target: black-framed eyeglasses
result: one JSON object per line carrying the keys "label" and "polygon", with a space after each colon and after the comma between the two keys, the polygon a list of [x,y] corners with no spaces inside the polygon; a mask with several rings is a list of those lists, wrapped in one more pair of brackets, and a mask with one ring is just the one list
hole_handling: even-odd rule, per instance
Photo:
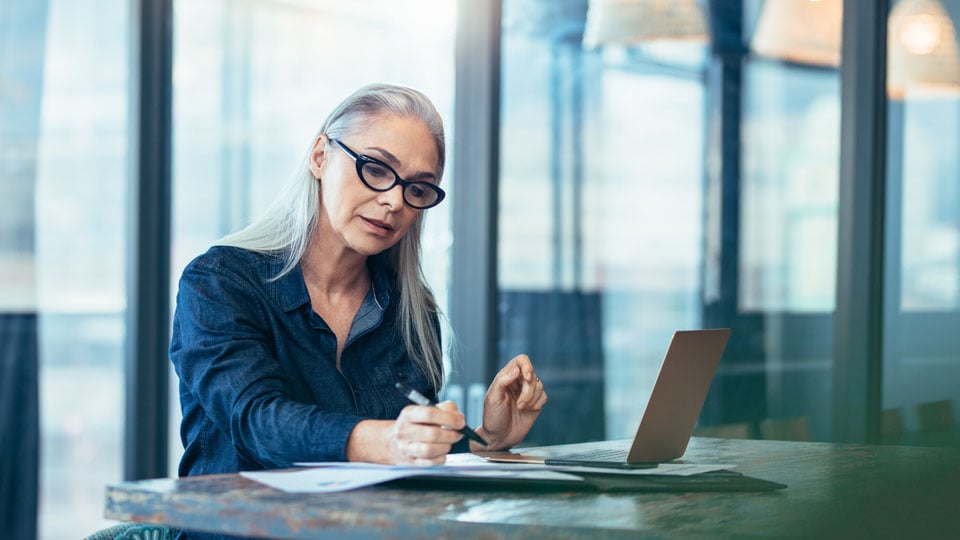
{"label": "black-framed eyeglasses", "polygon": [[402,188],[403,199],[407,205],[417,209],[426,209],[438,205],[445,197],[445,192],[437,186],[429,182],[421,181],[408,181],[401,178],[390,166],[383,162],[365,155],[357,154],[338,139],[331,137],[331,141],[355,161],[358,176],[365,186],[372,190],[379,192],[389,191],[399,184]]}

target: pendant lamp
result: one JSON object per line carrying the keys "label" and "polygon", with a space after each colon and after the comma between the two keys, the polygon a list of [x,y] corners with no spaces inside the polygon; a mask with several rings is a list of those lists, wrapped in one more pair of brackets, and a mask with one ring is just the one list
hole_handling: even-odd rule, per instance
{"label": "pendant lamp", "polygon": [[751,44],[751,50],[757,55],[801,64],[828,67],[837,67],[840,63],[842,24],[842,0],[767,0],[763,6]]}
{"label": "pendant lamp", "polygon": [[616,44],[627,45],[658,40],[706,41],[708,35],[705,17],[697,0],[589,0],[583,43],[584,47],[590,49],[605,45]]}
{"label": "pendant lamp", "polygon": [[891,11],[888,29],[888,96],[893,99],[902,99],[910,95],[917,96],[957,93],[960,89],[960,61],[954,25],[938,0],[900,0]]}

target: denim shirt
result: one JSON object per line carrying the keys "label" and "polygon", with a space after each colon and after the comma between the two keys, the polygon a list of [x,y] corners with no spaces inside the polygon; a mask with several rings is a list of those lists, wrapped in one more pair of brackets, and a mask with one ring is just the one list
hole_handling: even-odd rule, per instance
{"label": "denim shirt", "polygon": [[[180,380],[179,387],[182,411],[181,438],[185,450],[178,472],[183,476],[288,467],[299,461],[346,461],[346,443],[354,426],[363,419],[395,419],[408,402],[393,385],[400,380],[434,399],[437,395],[417,365],[409,357],[397,327],[396,281],[377,256],[368,260],[372,286],[355,316],[341,355],[341,371],[336,368],[337,338],[313,308],[299,266],[279,279],[271,281],[283,267],[281,258],[237,248],[218,246],[193,260],[181,275],[169,354]],[[467,451],[466,439],[457,444],[457,451]]]}

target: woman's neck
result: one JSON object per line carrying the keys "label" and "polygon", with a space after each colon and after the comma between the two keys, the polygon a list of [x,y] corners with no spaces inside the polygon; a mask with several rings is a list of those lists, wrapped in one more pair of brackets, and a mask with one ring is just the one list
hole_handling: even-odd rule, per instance
{"label": "woman's neck", "polygon": [[365,291],[369,286],[370,281],[366,265],[367,257],[358,253],[344,249],[337,250],[325,249],[320,243],[309,246],[301,261],[301,270],[305,280],[319,291],[329,294],[340,294],[360,288]]}

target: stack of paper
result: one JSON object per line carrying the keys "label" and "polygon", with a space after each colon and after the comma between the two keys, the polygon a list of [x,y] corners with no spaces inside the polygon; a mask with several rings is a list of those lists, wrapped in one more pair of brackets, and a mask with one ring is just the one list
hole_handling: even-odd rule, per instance
{"label": "stack of paper", "polygon": [[299,493],[326,493],[349,490],[404,478],[428,476],[445,478],[498,479],[528,481],[553,481],[582,482],[583,478],[577,474],[600,474],[624,476],[688,476],[733,468],[726,465],[662,464],[655,468],[633,469],[617,469],[492,463],[471,454],[450,454],[445,465],[424,467],[412,466],[394,466],[365,463],[325,462],[295,464],[306,468],[296,470],[241,472],[245,477],[283,491]]}

